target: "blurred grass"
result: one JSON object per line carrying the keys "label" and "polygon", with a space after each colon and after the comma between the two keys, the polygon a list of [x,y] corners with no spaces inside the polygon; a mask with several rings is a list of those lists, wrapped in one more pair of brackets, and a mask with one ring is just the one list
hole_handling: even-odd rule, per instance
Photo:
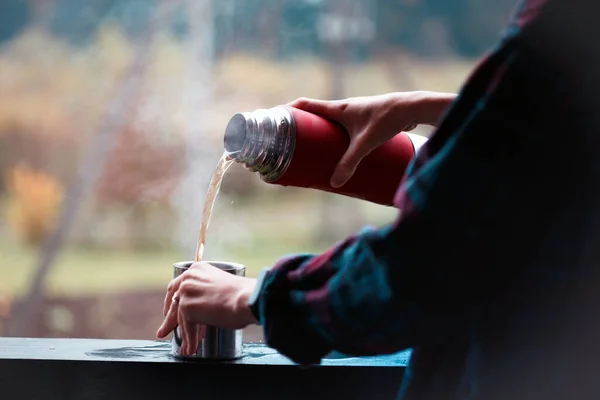
{"label": "blurred grass", "polygon": [[[52,271],[48,281],[48,288],[51,293],[87,294],[94,292],[118,291],[133,288],[141,290],[153,287],[157,287],[162,283],[168,282],[170,273],[169,266],[178,257],[176,251],[144,252],[137,252],[113,250],[96,250],[80,248],[67,248],[56,261],[56,266]],[[26,289],[38,260],[38,253],[30,248],[25,247],[11,238],[4,236],[0,241],[1,264],[0,269],[0,291],[20,295]]]}
{"label": "blurred grass", "polygon": [[[294,253],[323,251],[334,243],[316,243],[314,237],[319,221],[319,210],[313,193],[307,191],[305,195],[297,195],[295,191],[293,196],[282,197],[267,193],[252,199],[239,199],[231,204],[229,196],[224,196],[216,204],[207,239],[206,260],[216,259],[239,262],[247,265],[247,276],[255,276],[264,267],[270,266],[282,256]],[[184,255],[176,248],[161,248],[135,251],[111,248],[94,248],[79,246],[67,246],[60,255],[48,279],[48,292],[52,294],[75,295],[114,292],[154,290],[163,290],[171,278],[173,263],[190,259],[190,255]],[[0,295],[20,296],[27,289],[38,261],[39,251],[16,241],[9,233],[0,234]],[[378,225],[387,222],[397,212],[392,209],[353,200],[343,199],[336,196],[335,201],[354,201],[364,215],[366,223]],[[231,230],[241,229],[245,233],[240,237],[231,238]],[[343,238],[347,232],[340,232],[339,239]]]}
{"label": "blurred grass", "polygon": [[[227,196],[223,196],[216,204],[207,239],[206,260],[217,259],[239,262],[247,265],[247,276],[255,276],[262,267],[270,266],[282,256],[293,253],[322,251],[333,243],[316,243],[312,240],[318,223],[318,208],[313,194],[281,198],[268,193],[250,200],[238,199],[232,203]],[[48,279],[48,291],[53,294],[70,295],[129,291],[162,290],[171,278],[173,262],[190,260],[191,255],[184,255],[176,248],[163,248],[140,250],[132,250],[113,248],[95,248],[72,245],[64,247]],[[18,297],[26,290],[38,261],[39,251],[18,241],[7,232],[0,235],[0,293]],[[370,220],[381,220],[388,210],[366,206]],[[235,230],[243,231],[240,237],[232,235]]]}
{"label": "blurred grass", "polygon": [[[171,278],[173,263],[185,259],[177,249],[171,249],[152,251],[132,251],[113,249],[92,249],[69,247],[64,250],[57,260],[48,280],[48,292],[54,294],[67,294],[71,295],[128,291],[140,291],[164,288]],[[9,293],[13,296],[19,296],[26,290],[38,261],[38,252],[15,242],[11,237],[0,237],[0,293]],[[249,248],[234,249],[221,258],[243,262],[248,267],[247,276],[255,276],[262,267],[272,264],[276,259],[274,255],[299,251],[294,243],[278,243],[270,240],[266,252],[258,252]]]}

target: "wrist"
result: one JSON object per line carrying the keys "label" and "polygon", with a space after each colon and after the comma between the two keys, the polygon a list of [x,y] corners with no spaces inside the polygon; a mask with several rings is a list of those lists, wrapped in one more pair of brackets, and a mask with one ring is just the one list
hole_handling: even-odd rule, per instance
{"label": "wrist", "polygon": [[239,318],[239,321],[242,322],[244,327],[257,323],[257,322],[249,306],[249,301],[255,289],[256,284],[258,280],[251,278],[243,278],[242,282],[238,290],[235,303],[235,311]]}
{"label": "wrist", "polygon": [[452,93],[448,93],[424,91],[416,91],[411,93],[412,98],[414,121],[415,123],[435,126],[439,121],[450,104],[456,99],[457,95]]}

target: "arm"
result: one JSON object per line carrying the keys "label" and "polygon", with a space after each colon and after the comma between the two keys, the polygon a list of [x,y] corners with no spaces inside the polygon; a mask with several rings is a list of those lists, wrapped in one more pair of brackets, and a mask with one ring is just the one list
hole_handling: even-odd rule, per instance
{"label": "arm", "polygon": [[[440,340],[440,335],[449,335],[453,329],[460,329],[461,320],[468,312],[468,299],[477,296],[475,292],[484,285],[482,272],[492,273],[480,267],[482,244],[467,234],[473,228],[473,201],[486,201],[485,195],[496,169],[491,166],[482,168],[474,159],[468,160],[465,153],[448,144],[448,152],[433,160],[406,181],[400,199],[404,209],[403,216],[394,224],[381,229],[367,228],[321,255],[301,255],[281,260],[272,270],[263,287],[260,315],[268,344],[299,363],[314,363],[333,349],[349,354],[364,355],[396,352],[419,344]],[[462,180],[453,179],[454,174],[461,174]],[[458,171],[458,160],[465,166]]]}
{"label": "arm", "polygon": [[[499,114],[506,111],[497,99],[505,94],[490,94],[464,119],[442,123],[437,133],[425,146],[408,172],[397,196],[397,205],[404,211],[395,223],[382,229],[366,229],[320,255],[301,255],[284,259],[277,263],[265,281],[260,297],[259,315],[267,343],[296,362],[303,364],[316,363],[331,350],[358,355],[390,353],[418,345],[443,341],[456,332],[465,328],[465,323],[484,299],[494,295],[510,275],[504,271],[509,266],[504,255],[509,247],[515,257],[527,251],[527,241],[511,230],[529,210],[519,209],[518,190],[496,193],[495,187],[511,187],[515,168],[507,169],[505,156],[515,148],[520,148],[519,159],[513,154],[512,163],[526,163],[533,149],[525,147],[536,141],[509,134],[507,125],[497,118]],[[509,204],[510,214],[501,213]],[[518,179],[526,179],[526,169]]]}
{"label": "arm", "polygon": [[[456,99],[457,95],[453,93],[436,92],[426,91],[417,91],[410,94],[413,98],[415,113],[415,123],[427,125],[436,126],[441,119],[448,108]],[[397,108],[401,112],[405,111],[403,106],[404,98],[398,102]],[[401,97],[402,93],[398,93],[398,97]]]}

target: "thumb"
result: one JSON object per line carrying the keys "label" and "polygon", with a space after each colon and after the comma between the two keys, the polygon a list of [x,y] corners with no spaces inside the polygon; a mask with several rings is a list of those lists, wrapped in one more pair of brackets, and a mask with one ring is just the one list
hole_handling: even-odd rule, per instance
{"label": "thumb", "polygon": [[360,140],[351,140],[349,147],[338,163],[334,172],[331,178],[330,185],[335,188],[338,188],[344,185],[353,175],[362,159],[369,154],[371,150],[364,147]]}
{"label": "thumb", "polygon": [[288,106],[300,109],[309,113],[315,114],[330,119],[337,120],[337,117],[341,114],[341,109],[338,101],[331,101],[312,99],[302,97],[288,104]]}

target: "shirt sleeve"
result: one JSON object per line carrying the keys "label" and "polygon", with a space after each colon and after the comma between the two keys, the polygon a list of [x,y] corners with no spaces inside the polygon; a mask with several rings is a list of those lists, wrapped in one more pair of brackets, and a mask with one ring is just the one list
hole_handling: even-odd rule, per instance
{"label": "shirt sleeve", "polygon": [[[536,141],[523,135],[507,122],[505,100],[508,92],[516,88],[503,82],[512,57],[508,48],[485,62],[471,80],[482,87],[467,87],[457,100],[434,136],[428,141],[410,167],[396,196],[396,204],[401,211],[396,222],[382,228],[368,227],[320,255],[302,254],[284,258],[275,265],[265,280],[260,295],[259,313],[267,344],[299,364],[316,364],[332,350],[352,355],[369,355],[391,353],[420,345],[441,342],[465,327],[470,316],[477,312],[478,300],[490,296],[506,282],[506,246],[510,246],[513,256],[518,257],[525,248],[523,237],[529,231],[513,232],[514,224],[527,213],[529,204],[521,201],[520,194],[526,197],[531,190],[529,178],[541,171],[521,168],[529,162],[533,148],[527,146]],[[491,69],[489,62],[499,67]]]}

